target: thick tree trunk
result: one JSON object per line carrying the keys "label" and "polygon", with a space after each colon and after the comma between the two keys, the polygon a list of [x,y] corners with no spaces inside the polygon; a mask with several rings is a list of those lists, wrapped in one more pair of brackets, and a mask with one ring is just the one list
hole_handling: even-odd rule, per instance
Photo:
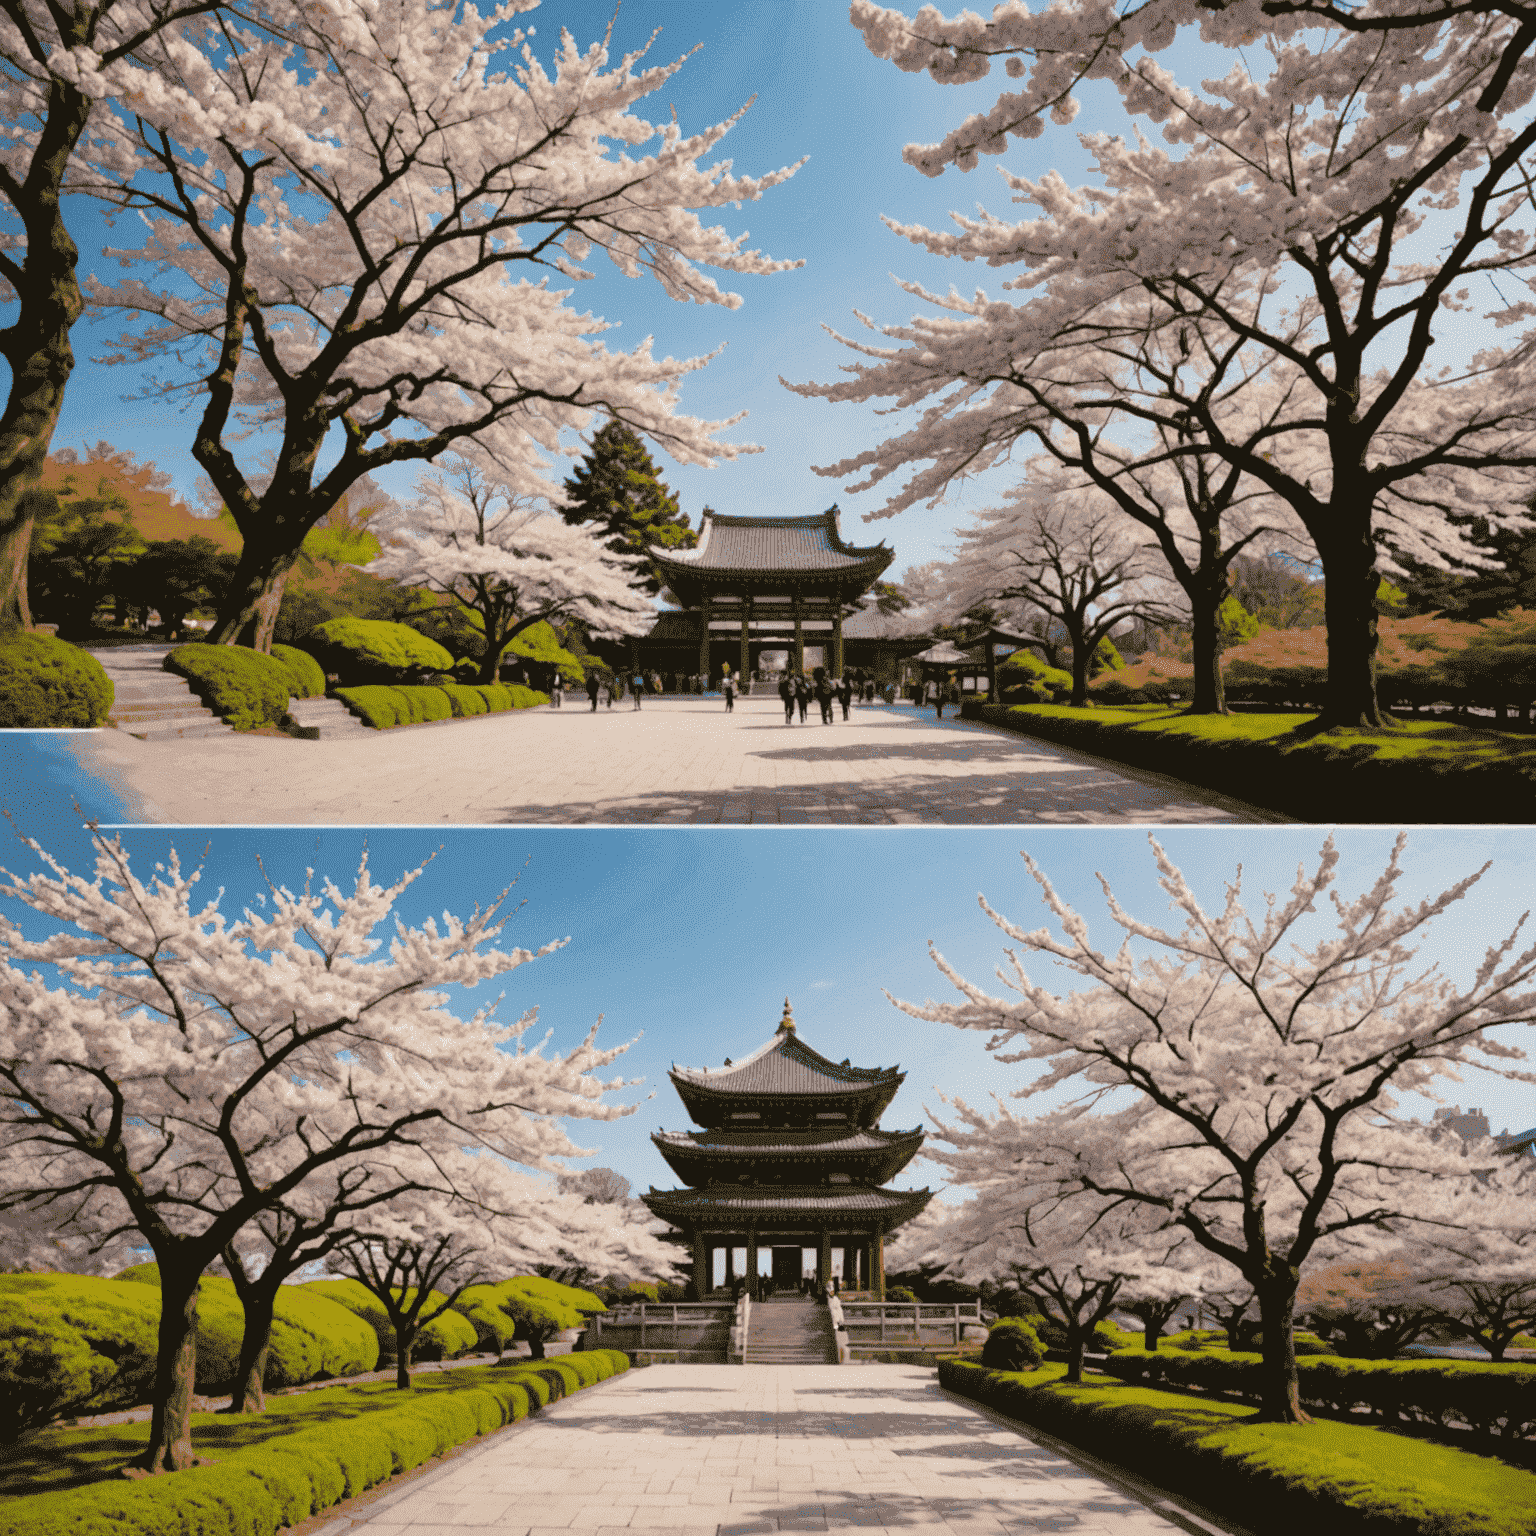
{"label": "thick tree trunk", "polygon": [[411,1386],[410,1370],[411,1356],[414,1340],[414,1329],[408,1332],[397,1328],[396,1388],[402,1390],[409,1390]]}
{"label": "thick tree trunk", "polygon": [[1224,594],[1213,599],[1209,593],[1190,593],[1193,614],[1192,657],[1194,690],[1192,702],[1185,713],[1192,715],[1229,714],[1225,699],[1220,654],[1218,608],[1224,598]]}
{"label": "thick tree trunk", "polygon": [[1368,507],[1362,515],[1340,516],[1341,534],[1317,544],[1324,570],[1328,660],[1327,696],[1324,710],[1307,729],[1310,733],[1337,727],[1392,728],[1395,720],[1381,708],[1376,695],[1375,656],[1378,644],[1376,597],[1380,582],[1371,535],[1371,519]]}
{"label": "thick tree trunk", "polygon": [[540,1360],[545,1359],[544,1339],[535,1333],[529,1337],[530,1358]]}
{"label": "thick tree trunk", "polygon": [[1070,1383],[1081,1382],[1083,1369],[1086,1339],[1082,1333],[1075,1329],[1069,1332],[1067,1349],[1068,1357],[1068,1368],[1065,1380]]}
{"label": "thick tree trunk", "polygon": [[78,252],[62,217],[60,192],[67,162],[86,124],[92,103],[72,87],[55,77],[50,80],[44,127],[26,178],[27,199],[20,212],[25,224],[25,253],[17,319],[0,334],[0,349],[12,372],[10,391],[0,418],[0,634],[13,633],[32,624],[25,587],[34,508],[26,494],[42,474],[74,363],[68,332],[84,308],[76,274]]}
{"label": "thick tree trunk", "polygon": [[1144,1324],[1144,1348],[1150,1352],[1156,1352],[1161,1335],[1161,1326],[1155,1322],[1149,1321]]}
{"label": "thick tree trunk", "polygon": [[1300,1406],[1294,1342],[1294,1306],[1298,1275],[1288,1267],[1276,1264],[1274,1273],[1257,1289],[1263,1338],[1260,1374],[1260,1411],[1257,1419],[1262,1422],[1311,1423],[1311,1418]]}
{"label": "thick tree trunk", "polygon": [[244,1313],[244,1327],[240,1359],[229,1412],[233,1414],[259,1414],[264,1412],[264,1375],[269,1352],[275,1304],[275,1289],[258,1284],[247,1287],[241,1297]]}
{"label": "thick tree trunk", "polygon": [[132,1466],[152,1474],[182,1470],[196,1464],[191,1442],[190,1420],[196,1377],[196,1334],[198,1311],[198,1286],[202,1273],[180,1271],[160,1260],[161,1309],[149,1445]]}
{"label": "thick tree trunk", "polygon": [[1083,707],[1086,703],[1089,664],[1095,647],[1082,642],[1074,635],[1073,640],[1072,675],[1073,681],[1070,703],[1072,707]]}
{"label": "thick tree trunk", "polygon": [[288,574],[297,560],[305,529],[294,533],[293,547],[285,551],[281,535],[293,529],[280,525],[272,534],[246,541],[213,627],[208,637],[210,643],[228,645],[255,642],[264,626],[264,604],[270,605],[270,622],[265,622],[266,648],[270,649],[271,628]]}

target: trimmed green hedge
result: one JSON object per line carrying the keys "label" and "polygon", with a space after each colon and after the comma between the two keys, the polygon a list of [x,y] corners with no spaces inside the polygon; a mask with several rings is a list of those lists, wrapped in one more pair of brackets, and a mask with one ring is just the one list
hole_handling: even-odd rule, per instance
{"label": "trimmed green hedge", "polygon": [[548,703],[548,695],[519,685],[374,685],[337,688],[335,695],[366,724],[376,729],[523,708]]}
{"label": "trimmed green hedge", "polygon": [[344,616],[321,623],[301,640],[300,647],[313,656],[326,674],[334,674],[346,685],[412,681],[425,674],[451,671],[455,662],[451,654],[442,646],[406,624]]}
{"label": "trimmed green hedge", "polygon": [[1292,1536],[1296,1529],[1347,1531],[1353,1536],[1527,1536],[1536,1526],[1536,1474],[1460,1450],[1405,1438],[1380,1429],[1321,1421],[1306,1426],[1255,1423],[1255,1410],[1096,1379],[1069,1387],[1059,1366],[1030,1373],[999,1372],[955,1359],[939,1364],[940,1385],[1100,1455],[1164,1488],[1184,1493],[1256,1533]]}
{"label": "trimmed green hedge", "polygon": [[[385,1308],[365,1286],[352,1278],[311,1282],[293,1289],[326,1299],[355,1314],[371,1327],[377,1339],[381,1358],[394,1359],[396,1355],[396,1335]],[[478,1344],[478,1336],[471,1322],[451,1309],[418,1330],[412,1349],[412,1361],[426,1362],[455,1358],[474,1351]],[[432,1292],[428,1296],[427,1309],[441,1304],[442,1293]]]}
{"label": "trimmed green hedge", "polygon": [[292,646],[274,644],[271,648],[271,655],[283,665],[289,674],[291,696],[299,698],[322,697],[326,690],[325,674],[313,657],[304,651]]}
{"label": "trimmed green hedge", "polygon": [[1424,820],[1428,807],[1440,821],[1485,821],[1487,805],[1498,804],[1503,821],[1536,821],[1536,739],[1432,721],[1404,721],[1392,733],[1341,728],[1303,739],[1294,733],[1311,718],[1303,715],[1184,716],[1164,707],[1108,708],[1030,705],[984,707],[979,715],[985,722],[1192,783],[1308,821],[1404,824]]}
{"label": "trimmed green hedge", "polygon": [[163,669],[186,679],[201,701],[238,731],[279,723],[286,712],[290,697],[291,670],[276,658],[245,647],[197,643],[179,647],[166,654]]}
{"label": "trimmed green hedge", "polygon": [[[111,1479],[65,1490],[0,1499],[0,1536],[268,1536],[476,1437],[525,1418],[549,1392],[548,1370],[519,1367],[470,1370],[462,1383],[435,1383],[435,1389],[395,1403],[389,1397],[345,1398],[354,1415],[327,1413],[323,1425],[274,1435],[230,1452],[220,1447],[219,1461],[170,1476],[131,1482]],[[628,1368],[622,1352],[599,1351],[585,1357],[562,1357],[570,1364],[561,1379],[587,1386]],[[212,1415],[194,1415],[194,1447],[199,1445],[201,1429],[213,1436],[230,1424]]]}
{"label": "trimmed green hedge", "polygon": [[[1521,1364],[1447,1360],[1369,1360],[1316,1355],[1297,1360],[1298,1382],[1302,1402],[1344,1413],[1363,1407],[1382,1419],[1447,1427],[1459,1421],[1480,1432],[1524,1439],[1536,1432],[1536,1367]],[[1129,1348],[1109,1357],[1102,1369],[1121,1380],[1197,1387],[1258,1400],[1260,1355],[1222,1351],[1163,1353]]]}
{"label": "trimmed green hedge", "polygon": [[51,635],[19,631],[0,641],[0,729],[93,728],[106,723],[114,697],[114,686],[94,656]]}

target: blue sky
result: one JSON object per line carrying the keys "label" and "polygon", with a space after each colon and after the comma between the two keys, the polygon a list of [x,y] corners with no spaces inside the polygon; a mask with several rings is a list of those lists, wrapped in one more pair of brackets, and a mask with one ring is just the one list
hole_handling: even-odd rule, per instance
{"label": "blue sky", "polygon": [[[908,1078],[882,1123],[896,1129],[923,1123],[942,1091],[980,1104],[1019,1085],[1024,1068],[1000,1066],[985,1054],[982,1036],[908,1018],[885,998],[954,1000],[927,953],[930,939],[971,980],[990,983],[1004,939],[976,905],[979,892],[1015,921],[1033,928],[1047,917],[1019,854],[1027,848],[1108,945],[1115,941],[1093,873],[1105,872],[1124,905],[1153,920],[1166,913],[1144,831],[1124,829],[680,829],[270,830],[154,828],[125,834],[135,863],[151,862],[175,845],[186,862],[203,855],[205,889],[224,887],[226,910],[237,910],[263,888],[256,857],[274,878],[296,887],[310,866],[347,884],[365,841],[380,879],[437,855],[399,909],[409,922],[490,900],[514,877],[520,907],[505,941],[530,947],[569,936],[568,946],[503,978],[505,1019],[535,1004],[558,1049],[569,1049],[601,1014],[606,1044],[639,1038],[619,1066],[646,1083],[625,1096],[638,1112],[612,1125],[572,1125],[573,1137],[642,1188],[676,1183],[649,1143],[649,1132],[688,1124],[666,1074],[671,1064],[710,1065],[745,1054],[771,1036],[788,994],[803,1038],[832,1059],[902,1067]],[[1427,951],[1454,977],[1465,977],[1487,944],[1514,925],[1536,880],[1536,840],[1500,829],[1425,829],[1412,834],[1404,899],[1429,895],[1491,858],[1495,866],[1475,892],[1438,925]],[[1299,862],[1313,860],[1325,834],[1316,828],[1169,829],[1157,834],[1212,906],[1241,859],[1250,896],[1288,885]],[[1536,1124],[1536,1094],[1524,1087],[1486,1079],[1447,1087],[1448,1101],[1485,1107],[1496,1130]],[[19,809],[19,822],[76,871],[90,867],[86,836],[56,804]],[[1355,894],[1378,873],[1392,838],[1386,830],[1341,831],[1344,854],[1339,890]],[[915,1162],[898,1183],[939,1187],[936,1168]],[[30,850],[12,840],[0,863],[19,872],[32,866]],[[1077,979],[1043,969],[1036,976],[1058,990]],[[487,999],[464,992],[455,1000],[467,1013]],[[1520,1025],[1510,1043],[1536,1046]]]}
{"label": "blue sky", "polygon": [[[896,571],[937,555],[967,510],[992,504],[1003,489],[995,479],[959,490],[947,507],[864,526],[858,517],[884,499],[874,492],[852,497],[811,469],[872,445],[894,425],[869,408],[801,399],[782,388],[777,378],[830,380],[850,354],[824,334],[822,324],[860,333],[855,308],[882,322],[904,322],[918,306],[891,282],[891,273],[940,288],[999,287],[1003,275],[931,257],[884,228],[880,215],[946,227],[950,209],[1008,211],[1008,195],[991,160],[971,174],[927,179],[900,160],[906,142],[935,140],[969,112],[989,106],[1004,82],[1000,72],[976,86],[942,87],[870,56],[839,0],[623,0],[614,34],[615,52],[637,47],[659,26],[651,59],[671,59],[702,45],[664,90],[638,110],[661,122],[674,104],[684,130],[697,131],[728,116],[755,95],[757,103],[719,148],[740,173],[758,174],[810,157],[795,179],[755,203],[709,216],[773,257],[805,259],[804,268],[769,278],[725,278],[746,300],[738,311],[673,303],[651,279],[626,280],[600,259],[571,302],[622,324],[609,345],[631,347],[653,334],[658,354],[698,356],[725,344],[724,353],[684,385],[684,409],[709,420],[750,413],[726,438],[766,449],[713,470],[685,469],[659,454],[659,463],[695,525],[705,503],[728,514],[808,514],[840,501],[845,534],[862,543],[885,539],[897,549]],[[86,319],[72,335],[78,361],[54,445],[81,448],[103,438],[160,464],[190,500],[199,472],[190,451],[197,416],[163,400],[132,399],[149,372],[99,363],[121,323],[110,316],[103,324]],[[1126,123],[1112,92],[1097,84],[1072,130],[1054,130],[1004,157],[1010,170],[1039,174],[1052,165],[1079,181],[1088,163],[1076,140],[1080,131]],[[548,61],[563,24],[584,44],[599,37],[613,12],[612,0],[549,0],[531,15],[538,53]],[[68,212],[85,273],[115,281],[121,270],[100,255],[103,244],[135,242],[130,221],[108,231],[97,207],[77,198]],[[418,471],[404,468],[386,481],[395,494],[408,494]]]}

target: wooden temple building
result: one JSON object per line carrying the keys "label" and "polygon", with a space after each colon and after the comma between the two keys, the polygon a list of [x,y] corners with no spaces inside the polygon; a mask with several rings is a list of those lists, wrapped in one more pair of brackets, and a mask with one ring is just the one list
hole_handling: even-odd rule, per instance
{"label": "wooden temple building", "polygon": [[806,643],[822,646],[824,663],[835,677],[860,662],[845,653],[843,623],[896,557],[888,546],[856,547],[842,541],[836,506],[809,517],[731,517],[704,510],[699,544],[691,549],[651,548],[648,552],[680,609],[661,613],[651,632],[635,644],[634,663],[645,669],[719,677],[726,663],[737,676],[752,677],[763,650],[789,650],[791,670],[803,669]]}
{"label": "wooden temple building", "polygon": [[649,1210],[672,1226],[693,1257],[693,1299],[703,1301],[740,1283],[756,1290],[763,1250],[771,1250],[771,1275],[777,1288],[795,1288],[812,1267],[819,1286],[838,1276],[842,1289],[884,1295],[883,1243],[886,1235],[923,1211],[931,1192],[884,1188],[921,1148],[923,1131],[883,1131],[877,1123],[905,1077],[898,1069],[857,1067],[828,1060],[799,1039],[788,1000],[775,1035],[749,1056],[713,1069],[673,1068],[669,1076],[699,1131],[655,1132],[651,1140],[687,1188],[643,1195]]}

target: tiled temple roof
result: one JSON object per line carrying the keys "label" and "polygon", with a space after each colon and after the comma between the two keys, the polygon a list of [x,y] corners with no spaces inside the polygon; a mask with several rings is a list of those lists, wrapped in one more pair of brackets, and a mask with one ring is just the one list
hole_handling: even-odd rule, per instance
{"label": "tiled temple roof", "polygon": [[899,1191],[860,1185],[713,1185],[700,1189],[649,1192],[641,1198],[656,1216],[689,1230],[707,1222],[750,1222],[790,1226],[798,1220],[814,1224],[847,1219],[861,1228],[889,1230],[915,1217],[931,1200],[931,1190]]}
{"label": "tiled temple roof", "polygon": [[857,547],[846,544],[839,533],[836,506],[822,513],[807,517],[731,517],[705,512],[699,545],[687,550],[652,548],[648,553],[665,569],[673,567],[689,572],[851,571],[874,562],[883,570],[895,553],[884,545]]}
{"label": "tiled temple roof", "polygon": [[655,1132],[651,1139],[668,1163],[686,1184],[701,1185],[712,1179],[731,1178],[733,1170],[772,1165],[791,1171],[809,1164],[829,1165],[870,1183],[883,1183],[897,1174],[919,1150],[924,1136],[920,1127],[909,1131],[885,1131],[878,1128],[793,1130],[775,1129],[748,1130],[726,1129],[698,1132]]}

